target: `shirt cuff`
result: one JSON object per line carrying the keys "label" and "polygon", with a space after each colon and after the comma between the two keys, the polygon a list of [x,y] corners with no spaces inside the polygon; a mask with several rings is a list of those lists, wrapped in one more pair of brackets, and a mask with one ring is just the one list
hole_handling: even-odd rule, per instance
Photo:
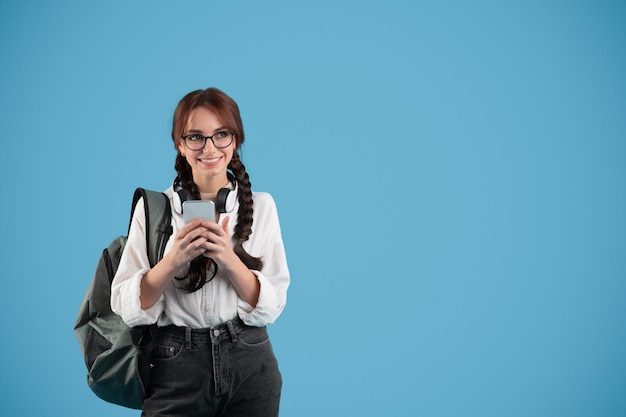
{"label": "shirt cuff", "polygon": [[164,297],[162,294],[155,304],[149,308],[145,310],[141,308],[140,295],[140,286],[142,278],[149,270],[149,269],[139,271],[126,281],[120,291],[122,295],[122,311],[119,313],[123,320],[129,327],[133,327],[143,325],[148,325],[156,323],[163,311],[164,305]]}
{"label": "shirt cuff", "polygon": [[253,271],[260,283],[260,289],[259,296],[256,307],[254,307],[239,298],[238,305],[238,314],[241,320],[246,324],[250,326],[263,327],[274,322],[283,310],[285,305],[285,301],[281,299],[277,293],[276,289],[268,279],[261,273],[257,271]]}

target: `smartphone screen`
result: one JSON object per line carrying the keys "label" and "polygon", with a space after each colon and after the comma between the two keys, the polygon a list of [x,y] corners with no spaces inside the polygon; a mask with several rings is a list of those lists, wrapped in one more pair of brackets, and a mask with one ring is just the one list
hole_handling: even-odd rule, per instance
{"label": "smartphone screen", "polygon": [[207,200],[191,200],[183,202],[182,206],[183,210],[183,217],[185,224],[195,219],[200,218],[208,221],[215,222],[215,205],[213,201]]}

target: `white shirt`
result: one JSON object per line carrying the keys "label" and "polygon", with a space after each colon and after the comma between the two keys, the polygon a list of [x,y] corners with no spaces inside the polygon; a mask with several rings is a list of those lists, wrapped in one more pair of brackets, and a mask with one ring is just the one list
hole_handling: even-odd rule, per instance
{"label": "white shirt", "polygon": [[[255,308],[239,298],[229,279],[218,269],[216,276],[199,290],[192,293],[179,289],[181,282],[173,280],[156,303],[147,310],[142,310],[140,303],[140,284],[142,277],[151,269],[146,253],[145,220],[145,211],[143,201],[138,202],[132,219],[127,242],[111,287],[111,305],[113,312],[121,316],[124,322],[130,327],[158,322],[159,327],[171,324],[194,328],[208,328],[225,322],[238,316],[248,325],[261,327],[274,322],[283,310],[286,302],[286,294],[290,279],[276,206],[271,194],[259,192],[253,192],[254,203],[252,233],[243,246],[250,255],[261,258],[264,264],[261,271],[253,271],[260,283],[260,294]],[[173,237],[184,224],[182,215],[174,209],[173,198],[173,188],[169,187],[164,193],[170,198],[172,209],[172,222],[173,232],[165,248],[165,253],[170,252],[173,242]],[[230,216],[229,228],[232,237],[239,206],[237,201],[232,212],[221,215],[219,221],[221,225],[226,216]]]}

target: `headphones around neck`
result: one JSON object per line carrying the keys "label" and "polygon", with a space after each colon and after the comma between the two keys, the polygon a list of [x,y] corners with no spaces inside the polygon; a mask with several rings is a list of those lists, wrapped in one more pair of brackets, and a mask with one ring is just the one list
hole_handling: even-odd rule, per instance
{"label": "headphones around neck", "polygon": [[[219,213],[227,213],[233,211],[235,206],[237,193],[227,187],[224,187],[219,190],[217,194],[215,203],[216,209]],[[173,195],[173,205],[175,210],[178,214],[182,214],[182,203],[185,201],[192,200],[189,194],[180,184],[178,177],[174,180],[173,187],[174,192]],[[235,190],[237,186],[235,178],[228,172],[228,179],[230,182],[235,184]]]}

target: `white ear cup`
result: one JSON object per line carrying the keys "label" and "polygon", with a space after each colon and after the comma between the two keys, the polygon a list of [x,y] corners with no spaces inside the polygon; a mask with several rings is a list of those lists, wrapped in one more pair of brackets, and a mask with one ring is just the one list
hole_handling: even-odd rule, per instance
{"label": "white ear cup", "polygon": [[180,196],[178,193],[179,192],[174,191],[173,194],[173,200],[172,198],[173,207],[176,213],[178,214],[182,214],[182,204]]}
{"label": "white ear cup", "polygon": [[228,213],[233,211],[235,207],[236,202],[237,192],[233,191],[228,188],[222,188],[218,193],[216,200],[216,207],[220,213]]}
{"label": "white ear cup", "polygon": [[231,212],[234,210],[237,199],[238,192],[237,188],[234,190],[229,192],[226,202],[226,206],[225,207],[226,211],[224,212]]}
{"label": "white ear cup", "polygon": [[182,203],[189,199],[187,192],[181,187],[177,178],[173,184],[173,197],[172,201],[175,212],[182,215]]}

